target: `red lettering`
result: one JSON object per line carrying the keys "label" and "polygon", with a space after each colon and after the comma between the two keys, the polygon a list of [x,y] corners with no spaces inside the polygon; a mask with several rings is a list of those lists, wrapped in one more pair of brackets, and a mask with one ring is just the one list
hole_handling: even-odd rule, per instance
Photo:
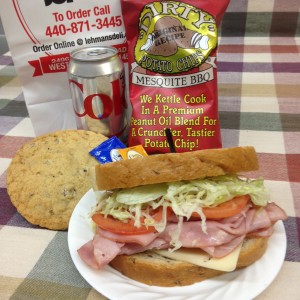
{"label": "red lettering", "polygon": [[[107,118],[112,112],[113,110],[113,102],[111,98],[107,95],[105,94],[92,94],[88,96],[83,100],[84,112],[82,113],[77,112],[75,108],[74,109],[76,115],[80,117],[84,117],[86,115],[93,119],[99,119],[99,120]],[[120,90],[117,85],[118,84],[118,80],[116,80],[112,82],[113,92],[113,97],[115,100],[115,114],[117,115],[122,113],[122,100],[120,96]],[[93,101],[95,97],[98,97],[99,101],[103,102],[102,103],[103,109],[103,114],[101,115],[96,116],[93,109]],[[83,84],[81,84],[73,80],[69,80],[69,84],[75,84],[80,90],[82,94],[83,92]]]}
{"label": "red lettering", "polygon": [[113,96],[115,107],[115,115],[119,115],[122,114],[123,102],[124,97],[121,97],[119,84],[120,84],[119,80],[113,80],[115,81],[111,82],[113,91]]}
{"label": "red lettering", "polygon": [[[72,85],[70,84],[75,84],[80,90],[82,94],[83,92],[83,84],[81,84],[74,80],[69,80],[69,84]],[[74,110],[75,114],[79,117],[82,117],[86,115],[86,112],[85,111],[81,114],[77,112],[74,106],[74,103],[73,105]]]}
{"label": "red lettering", "polygon": [[[113,105],[112,101],[110,97],[104,94],[94,94],[87,96],[84,100],[84,104],[85,114],[94,119],[104,119],[108,117],[111,113],[113,109]],[[93,110],[93,101],[94,97],[98,97],[101,99],[103,106],[103,114],[100,116],[96,116]]]}

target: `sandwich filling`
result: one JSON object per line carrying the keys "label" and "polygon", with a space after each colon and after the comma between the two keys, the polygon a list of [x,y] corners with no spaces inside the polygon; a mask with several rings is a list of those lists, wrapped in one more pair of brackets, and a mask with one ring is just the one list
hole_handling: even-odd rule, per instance
{"label": "sandwich filling", "polygon": [[117,256],[122,254],[129,255],[150,250],[167,249],[170,253],[182,248],[201,249],[213,258],[222,258],[233,252],[241,245],[246,237],[269,237],[273,231],[273,225],[276,221],[286,219],[286,213],[274,203],[269,203],[269,194],[262,179],[251,180],[233,175],[226,175],[197,180],[163,183],[99,193],[98,204],[90,215],[96,226],[95,237],[78,250],[79,255],[87,264],[96,269],[102,268]]}

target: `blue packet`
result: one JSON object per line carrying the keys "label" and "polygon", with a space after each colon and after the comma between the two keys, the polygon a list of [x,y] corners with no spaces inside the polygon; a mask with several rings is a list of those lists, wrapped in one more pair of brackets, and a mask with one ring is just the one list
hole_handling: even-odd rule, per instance
{"label": "blue packet", "polygon": [[102,164],[103,164],[115,161],[122,160],[123,159],[121,155],[119,153],[117,149],[122,149],[127,147],[115,136],[111,138],[110,138],[99,145],[89,152],[90,155],[94,157]]}

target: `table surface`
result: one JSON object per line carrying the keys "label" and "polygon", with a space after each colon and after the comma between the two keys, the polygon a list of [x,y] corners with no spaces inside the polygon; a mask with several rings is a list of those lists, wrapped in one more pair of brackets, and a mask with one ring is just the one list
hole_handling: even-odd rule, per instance
{"label": "table surface", "polygon": [[[228,147],[240,145],[253,145],[258,153],[261,171],[251,174],[265,177],[266,185],[270,188],[272,199],[285,209],[289,217],[284,223],[287,236],[287,249],[284,262],[281,270],[271,285],[256,298],[260,300],[273,299],[300,299],[300,150],[300,53],[299,4],[291,0],[289,4],[279,0],[263,3],[259,1],[248,1],[232,2],[224,19],[220,40],[218,58],[219,106],[223,146]],[[6,171],[17,150],[26,142],[32,139],[35,135],[27,110],[20,82],[16,73],[10,53],[0,54],[0,299],[107,299],[98,293],[83,279],[74,266],[69,254],[66,231],[53,231],[35,227],[30,224],[18,213],[11,203],[6,188]],[[240,26],[232,31],[234,19]]]}

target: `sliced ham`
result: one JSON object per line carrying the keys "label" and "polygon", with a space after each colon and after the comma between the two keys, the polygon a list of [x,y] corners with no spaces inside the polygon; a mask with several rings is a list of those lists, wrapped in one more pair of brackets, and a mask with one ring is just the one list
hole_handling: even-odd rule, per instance
{"label": "sliced ham", "polygon": [[247,236],[250,237],[269,237],[273,234],[274,230],[273,226],[270,227],[261,229],[260,229],[256,231],[254,231],[248,234]]}
{"label": "sliced ham", "polygon": [[[273,203],[269,203],[266,207],[257,209],[247,206],[245,210],[236,216],[219,220],[206,220],[206,233],[202,231],[201,221],[183,221],[179,237],[182,247],[193,248],[200,248],[214,257],[223,257],[232,252],[243,240],[247,236],[258,236],[267,237],[271,235],[273,231],[273,224],[279,220],[284,220],[288,217],[283,210]],[[130,255],[152,249],[166,249],[172,247],[172,237],[178,230],[178,224],[170,221],[162,233],[152,233],[128,236],[115,234],[104,230],[98,229],[93,240],[82,246],[78,251],[81,258],[91,267],[97,269],[101,268],[110,262],[116,256],[122,254]]]}
{"label": "sliced ham", "polygon": [[229,242],[225,244],[213,247],[203,247],[202,250],[203,250],[213,257],[217,258],[221,258],[229,254],[230,253],[238,246],[242,243],[245,237],[243,234],[242,236],[238,236]]}
{"label": "sliced ham", "polygon": [[[245,234],[246,228],[245,216],[244,212],[234,217],[228,218],[219,221],[213,220],[206,220],[206,234],[202,229],[202,222],[198,220],[199,221],[191,221],[183,222],[179,239],[182,243],[182,247],[193,248],[214,247],[219,245],[226,244],[233,240],[236,236],[240,236]],[[165,231],[159,236],[167,241],[171,242],[172,238],[172,234],[176,231],[178,225],[174,223],[169,223],[166,227]]]}
{"label": "sliced ham", "polygon": [[273,223],[280,220],[285,220],[287,217],[287,215],[283,209],[278,206],[274,203],[268,203],[268,204],[265,208],[270,218]]}
{"label": "sliced ham", "polygon": [[101,229],[98,226],[97,231],[97,233],[103,237],[116,242],[127,243],[134,243],[143,246],[145,246],[151,243],[151,242],[160,234],[152,232],[145,234],[129,235],[125,235],[113,233],[109,231]]}
{"label": "sliced ham", "polygon": [[272,223],[270,218],[266,209],[262,208],[261,209],[255,210],[256,209],[252,209],[249,211],[249,215],[251,215],[251,222],[248,222],[247,226],[246,227],[246,232],[248,233],[258,230],[262,228],[266,228],[272,226]]}
{"label": "sliced ham", "polygon": [[80,247],[77,251],[80,257],[86,264],[95,269],[99,269],[99,266],[95,258],[94,253],[94,247],[93,240],[90,240],[90,241]]}
{"label": "sliced ham", "polygon": [[159,238],[157,238],[148,245],[143,247],[143,246],[137,244],[129,243],[124,245],[121,249],[119,255],[123,254],[128,255],[144,252],[144,251],[154,249],[166,249],[170,248],[170,243],[165,241],[166,240]]}
{"label": "sliced ham", "polygon": [[[234,234],[229,233],[225,230],[218,226],[219,223],[215,221],[206,221],[207,233],[202,232],[202,228],[201,221],[189,221],[187,222],[183,222],[179,238],[182,244],[182,247],[193,248],[198,248],[221,245],[230,241],[235,237]],[[177,224],[172,223],[167,225],[165,231],[159,236],[167,241],[171,242],[173,233],[177,230],[178,226]]]}
{"label": "sliced ham", "polygon": [[78,249],[78,253],[82,260],[86,262],[89,266],[95,269],[99,269],[103,267],[109,263],[113,258],[119,254],[120,250],[125,243],[118,243],[102,237],[100,234],[96,234],[92,240],[88,242]]}
{"label": "sliced ham", "polygon": [[119,243],[102,237],[102,236],[98,234],[97,236],[96,234],[93,240],[94,252],[93,250],[94,256],[100,269],[106,265],[117,256],[124,243]]}

